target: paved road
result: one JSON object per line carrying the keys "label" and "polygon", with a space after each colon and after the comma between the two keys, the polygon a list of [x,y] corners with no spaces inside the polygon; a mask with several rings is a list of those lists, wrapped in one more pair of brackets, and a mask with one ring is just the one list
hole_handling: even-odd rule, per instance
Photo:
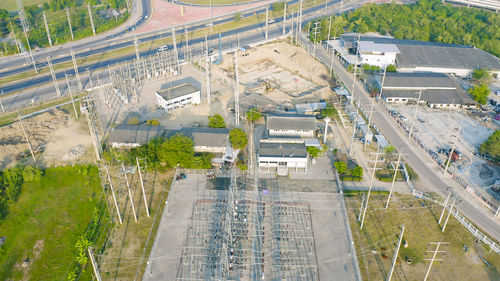
{"label": "paved road", "polygon": [[[105,38],[101,35],[89,38],[77,42],[72,42],[72,47],[75,53],[76,58],[82,58],[107,52],[134,45],[134,37],[126,34],[125,28],[123,25],[121,29],[113,33]],[[51,57],[53,65],[60,63],[70,61],[69,46],[64,45],[45,49],[40,52],[33,54],[38,70],[47,66],[47,57]],[[32,70],[32,65],[26,63],[26,58],[22,56],[7,57],[9,58],[0,59],[0,78]],[[162,38],[171,36],[170,27],[165,31],[160,31],[150,32],[143,35],[136,35],[141,42],[148,42]],[[151,5],[150,0],[142,0],[142,17],[132,26],[138,26],[144,21],[144,17],[151,14]],[[242,17],[252,16],[254,13],[261,14],[265,13],[265,8],[260,7],[256,8],[248,8],[248,12],[243,12]],[[204,28],[209,19],[193,24],[187,27],[188,32]],[[320,5],[303,11],[305,19],[310,15],[324,9],[324,5]],[[234,16],[228,15],[214,20],[214,25],[230,22],[234,20]],[[260,24],[235,30],[226,35],[233,34],[254,28],[263,27],[265,23]],[[10,85],[1,87],[7,93],[16,90]],[[339,0],[332,0],[326,3],[330,7],[341,1]],[[184,34],[184,29],[176,30],[176,34]],[[295,3],[299,0],[292,0],[288,2],[289,5]],[[278,17],[275,22],[281,22],[283,17]],[[30,80],[29,84],[34,85]],[[290,14],[287,19],[291,18]],[[107,37],[113,37],[112,39]]]}
{"label": "paved road", "polygon": [[[463,190],[463,188],[458,186],[452,179],[444,176],[442,171],[426,152],[421,149],[413,140],[409,140],[405,133],[385,109],[381,103],[376,103],[372,117],[373,122],[386,137],[390,143],[394,145],[399,151],[404,153],[406,162],[416,171],[419,176],[419,180],[424,184],[424,188],[428,191],[433,191],[445,196],[447,195],[447,186],[454,186],[456,190]],[[457,196],[459,200],[464,200],[457,206],[461,213],[492,237],[500,242],[500,225],[489,210],[481,206],[477,206],[477,202],[465,194],[459,192]],[[365,112],[370,112],[371,100],[370,95],[361,82],[357,80],[354,95]],[[353,78],[352,74],[348,73],[338,60],[334,58],[333,70],[347,87],[352,90]],[[330,62],[332,57],[330,53],[320,45],[316,45],[316,55],[323,61]],[[312,50],[312,45],[303,33],[299,38],[308,48]]]}

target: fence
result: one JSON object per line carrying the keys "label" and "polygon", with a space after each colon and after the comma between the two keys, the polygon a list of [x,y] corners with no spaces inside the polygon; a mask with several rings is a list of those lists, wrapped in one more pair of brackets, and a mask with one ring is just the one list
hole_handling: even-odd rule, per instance
{"label": "fence", "polygon": [[[495,251],[496,253],[500,253],[500,245],[492,239],[482,232],[476,227],[456,209],[452,209],[451,213],[452,213],[457,220],[463,225],[477,238],[489,246],[491,250]],[[435,203],[440,205],[444,205],[439,199],[432,196],[428,193],[425,193],[416,189],[410,181],[408,173],[404,164],[403,164],[403,171],[409,188],[413,195],[419,197],[429,200]],[[496,207],[489,201],[483,196],[481,194],[477,195],[475,191],[473,194],[481,200],[486,206],[497,214],[500,213],[500,206]],[[310,55],[312,52],[305,42],[300,42],[299,40],[298,45],[302,46]],[[465,188],[463,179],[457,176],[452,174],[454,180],[461,184]],[[421,142],[413,136],[416,142],[425,150],[429,153],[429,150],[424,147],[422,142]],[[326,66],[328,66],[330,62],[327,62],[322,59],[315,57]],[[385,103],[381,103],[388,112],[389,110],[385,105]],[[308,38],[298,37],[304,41]],[[409,131],[405,130],[408,135]],[[375,129],[376,127],[372,124]]]}

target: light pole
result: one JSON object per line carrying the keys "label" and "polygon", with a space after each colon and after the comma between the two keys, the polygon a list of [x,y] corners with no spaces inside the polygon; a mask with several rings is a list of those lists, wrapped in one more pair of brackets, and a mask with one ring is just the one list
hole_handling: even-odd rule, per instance
{"label": "light pole", "polygon": [[328,117],[327,117],[323,120],[325,120],[325,127],[324,138],[324,142],[322,143],[326,144],[326,141],[328,129],[328,123],[332,120]]}

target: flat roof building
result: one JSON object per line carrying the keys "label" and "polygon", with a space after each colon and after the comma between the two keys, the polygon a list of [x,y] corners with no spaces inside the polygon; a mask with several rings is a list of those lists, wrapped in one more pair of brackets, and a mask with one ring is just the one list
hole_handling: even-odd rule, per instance
{"label": "flat roof building", "polygon": [[[410,101],[417,101],[421,91],[420,102],[426,102],[430,108],[455,108],[465,106],[472,106],[476,104],[472,98],[464,91],[456,80],[447,75],[439,73],[387,73],[384,81],[384,85],[382,91],[382,96],[386,102],[393,103],[406,103]],[[381,87],[382,75],[376,78],[379,89]]]}
{"label": "flat roof building", "polygon": [[292,136],[297,137],[310,138],[314,137],[316,126],[315,121],[315,117],[310,115],[304,115],[285,114],[281,115],[268,115],[266,122],[266,127],[268,131],[270,137],[288,137]]}
{"label": "flat roof building", "polygon": [[200,90],[195,87],[189,83],[185,83],[180,85],[156,91],[155,95],[157,101],[157,105],[163,108],[167,111],[170,111],[182,107],[194,104],[200,104],[201,100],[201,95]]}
{"label": "flat roof building", "polygon": [[174,131],[171,133],[180,133],[193,140],[194,146],[194,150],[197,152],[225,153],[229,144],[229,129],[225,128],[183,128],[178,131]]}
{"label": "flat roof building", "polygon": [[266,172],[275,172],[279,175],[286,175],[289,173],[289,169],[296,172],[306,172],[308,168],[308,156],[305,144],[303,143],[285,143],[261,142],[259,146],[258,157],[258,163],[260,171]]}
{"label": "flat roof building", "polygon": [[[459,76],[468,76],[475,68],[485,68],[500,76],[500,59],[485,51],[471,46],[448,44],[424,41],[397,39],[385,36],[367,35],[361,35],[359,39],[359,47],[366,45],[370,46],[373,44],[378,45],[391,44],[396,46],[399,51],[397,54],[395,63],[399,72],[428,72],[452,74]],[[358,38],[358,33],[346,33],[341,35],[339,39],[325,42],[341,59],[344,63],[349,64],[355,63],[356,45]],[[364,64],[361,59],[358,64]]]}
{"label": "flat roof building", "polygon": [[387,66],[395,63],[396,59],[396,55],[401,52],[395,44],[379,43],[372,41],[360,41],[358,46],[359,48],[359,64],[366,64],[376,66],[383,68]]}

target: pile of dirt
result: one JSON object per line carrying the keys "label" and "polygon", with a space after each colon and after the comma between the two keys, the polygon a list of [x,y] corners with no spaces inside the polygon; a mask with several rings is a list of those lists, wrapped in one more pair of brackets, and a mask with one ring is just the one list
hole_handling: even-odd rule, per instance
{"label": "pile of dirt", "polygon": [[[63,111],[56,109],[30,118],[23,119],[24,128],[25,128],[30,142],[36,154],[43,152],[45,146],[57,128],[68,121],[69,115]],[[25,156],[29,156],[27,143],[23,133],[21,125],[18,121],[8,126],[0,127],[0,168],[2,168]]]}

